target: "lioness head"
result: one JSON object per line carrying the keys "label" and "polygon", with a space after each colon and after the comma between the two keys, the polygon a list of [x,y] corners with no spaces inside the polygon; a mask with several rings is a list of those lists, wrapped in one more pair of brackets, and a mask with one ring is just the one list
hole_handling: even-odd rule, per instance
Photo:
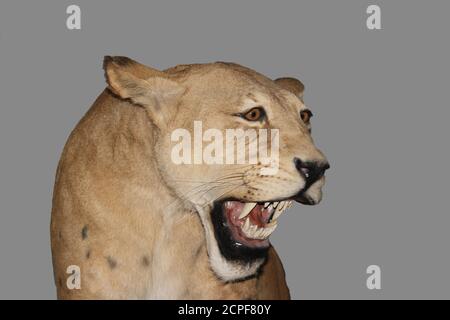
{"label": "lioness head", "polygon": [[[182,205],[198,212],[204,229],[210,263],[217,276],[226,281],[242,279],[255,274],[265,259],[269,245],[269,237],[276,227],[281,213],[295,201],[309,205],[317,204],[321,199],[325,171],[329,166],[325,157],[315,146],[311,137],[311,112],[303,102],[303,83],[293,78],[270,79],[252,70],[236,64],[218,62],[209,64],[183,65],[161,71],[150,68],[124,57],[106,57],[104,67],[110,90],[122,99],[128,99],[139,107],[145,108],[154,126],[154,152],[162,186],[169,188]],[[277,156],[268,161],[264,161],[256,156],[250,162],[251,146],[261,147],[256,142],[266,141],[266,151],[272,151]],[[233,130],[244,135],[228,135],[226,130]],[[169,205],[167,215],[172,214]]]}

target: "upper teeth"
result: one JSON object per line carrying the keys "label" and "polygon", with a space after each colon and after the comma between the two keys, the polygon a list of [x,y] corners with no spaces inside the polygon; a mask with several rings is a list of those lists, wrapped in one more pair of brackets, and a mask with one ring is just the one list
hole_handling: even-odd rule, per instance
{"label": "upper teeth", "polygon": [[277,219],[283,212],[287,207],[287,203],[285,202],[280,202],[280,203],[277,207],[274,214],[273,215],[271,219],[272,221]]}
{"label": "upper teeth", "polygon": [[270,222],[263,227],[259,227],[251,222],[249,217],[247,217],[251,211],[254,209],[257,204],[256,202],[245,203],[239,216],[239,219],[242,219],[246,217],[245,221],[242,225],[241,228],[246,237],[254,239],[264,239],[268,238],[277,226],[277,220],[280,215],[287,209],[291,207],[293,201],[283,201],[279,202],[264,202],[264,210],[268,210],[268,213],[272,215]]}
{"label": "upper teeth", "polygon": [[257,204],[258,203],[251,202],[249,203],[245,203],[244,207],[243,208],[239,217],[239,219],[241,219],[247,216],[253,209]]}
{"label": "upper teeth", "polygon": [[[275,220],[283,213],[285,209],[289,208],[292,204],[292,201],[282,201],[280,202],[265,202],[264,205],[264,209],[268,210],[270,215],[271,214],[272,214],[275,209],[275,212],[272,217],[271,221]],[[257,204],[256,202],[248,202],[250,203],[245,203],[245,204],[239,216],[239,220],[244,218],[254,209]]]}

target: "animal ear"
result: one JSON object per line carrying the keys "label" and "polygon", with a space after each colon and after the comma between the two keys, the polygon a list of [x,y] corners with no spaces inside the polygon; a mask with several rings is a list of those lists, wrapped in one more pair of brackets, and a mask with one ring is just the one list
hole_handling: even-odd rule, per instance
{"label": "animal ear", "polygon": [[115,57],[105,56],[103,65],[106,80],[111,91],[122,99],[128,99],[134,103],[140,105],[149,109],[155,118],[160,118],[169,113],[166,109],[184,92],[184,88],[176,82],[169,79],[165,73],[141,64],[126,57]]}
{"label": "animal ear", "polygon": [[303,83],[299,80],[295,78],[287,77],[282,77],[284,78],[279,78],[275,80],[275,84],[276,83],[281,87],[291,92],[301,99],[303,98],[304,88],[304,87]]}

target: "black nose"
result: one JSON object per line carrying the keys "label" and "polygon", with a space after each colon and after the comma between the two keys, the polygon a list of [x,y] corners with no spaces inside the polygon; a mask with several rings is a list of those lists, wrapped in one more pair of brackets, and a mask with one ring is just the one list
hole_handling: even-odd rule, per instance
{"label": "black nose", "polygon": [[305,189],[323,176],[325,171],[330,168],[329,164],[328,162],[322,163],[311,161],[305,162],[295,156],[294,161],[295,166],[300,173],[306,180],[306,184]]}

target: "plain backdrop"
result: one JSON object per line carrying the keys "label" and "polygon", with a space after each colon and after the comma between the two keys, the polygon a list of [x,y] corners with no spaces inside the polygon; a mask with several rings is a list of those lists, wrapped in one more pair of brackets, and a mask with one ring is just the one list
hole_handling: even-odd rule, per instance
{"label": "plain backdrop", "polygon": [[[1,0],[0,5],[0,298],[55,299],[49,240],[49,224],[53,183],[58,159],[69,133],[105,86],[101,64],[104,55],[125,55],[159,69],[183,63],[209,62],[218,60],[237,62],[272,77],[296,76],[306,84],[305,102],[313,111],[313,138],[331,162],[323,203],[315,207],[296,205],[281,220],[272,240],[283,260],[292,297],[298,299],[349,299],[450,298],[449,215],[449,96],[450,90],[449,1],[313,0],[241,1],[183,0],[122,1],[104,0],[43,1]],[[82,13],[82,30],[71,31],[66,28],[66,7],[71,4],[80,5]],[[366,9],[369,4],[378,4],[381,8],[382,30],[371,31],[366,28]],[[381,290],[368,290],[366,286],[366,267],[373,264],[381,266]]]}

